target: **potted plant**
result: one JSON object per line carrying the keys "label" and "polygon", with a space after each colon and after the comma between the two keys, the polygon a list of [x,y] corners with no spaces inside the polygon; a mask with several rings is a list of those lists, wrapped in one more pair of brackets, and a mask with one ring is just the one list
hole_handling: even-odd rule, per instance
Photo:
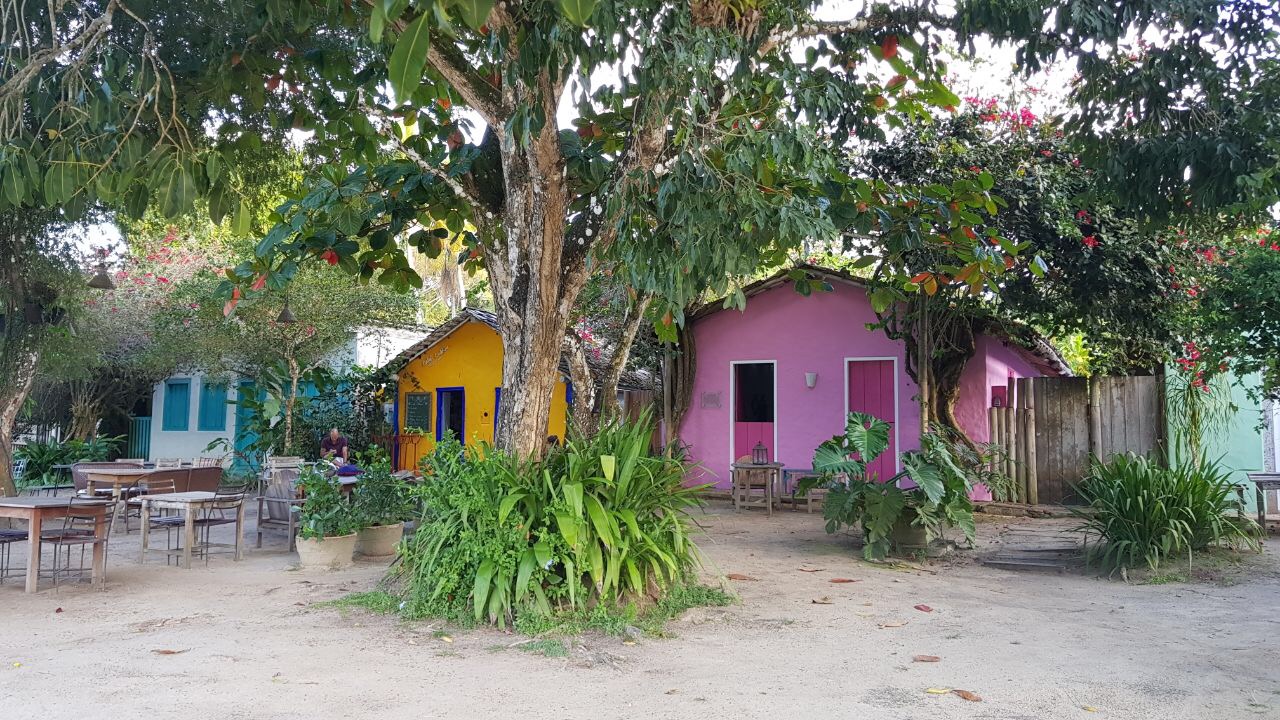
{"label": "potted plant", "polygon": [[404,530],[404,521],[411,517],[413,508],[408,484],[393,474],[389,458],[375,449],[369,453],[362,454],[359,463],[364,470],[356,487],[354,508],[360,528],[357,534],[355,549],[357,553],[367,556],[386,556],[395,554]]}
{"label": "potted plant", "polygon": [[865,536],[864,555],[869,559],[881,559],[894,549],[900,552],[922,550],[941,536],[946,527],[959,527],[971,543],[975,534],[968,476],[955,462],[945,443],[924,442],[925,452],[908,452],[901,455],[902,472],[883,479],[868,475],[868,465],[888,449],[890,426],[876,417],[860,413],[849,413],[845,434],[836,436],[820,445],[815,452],[813,468],[819,475],[800,482],[799,493],[821,486],[828,490],[823,506],[827,532],[834,533],[843,527],[860,526]]}
{"label": "potted plant", "polygon": [[299,510],[298,537],[297,547],[302,567],[324,567],[332,569],[347,567],[352,564],[355,547],[357,524],[352,506],[342,494],[341,486],[336,478],[328,477],[312,469],[308,469],[299,476],[298,487],[304,494],[304,501]]}

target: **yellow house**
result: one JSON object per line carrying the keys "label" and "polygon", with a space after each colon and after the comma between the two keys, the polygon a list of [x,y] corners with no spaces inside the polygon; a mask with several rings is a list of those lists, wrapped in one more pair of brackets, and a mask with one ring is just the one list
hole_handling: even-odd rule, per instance
{"label": "yellow house", "polygon": [[[396,462],[399,469],[414,469],[420,458],[433,450],[437,441],[450,430],[467,445],[493,441],[497,417],[501,409],[503,352],[496,316],[484,310],[467,308],[392,360],[388,366],[398,374],[394,413],[397,439]],[[572,390],[562,363],[562,373],[553,395],[547,433],[564,439]],[[643,373],[627,373],[626,382],[620,384],[620,391],[631,404],[651,394],[652,382]]]}

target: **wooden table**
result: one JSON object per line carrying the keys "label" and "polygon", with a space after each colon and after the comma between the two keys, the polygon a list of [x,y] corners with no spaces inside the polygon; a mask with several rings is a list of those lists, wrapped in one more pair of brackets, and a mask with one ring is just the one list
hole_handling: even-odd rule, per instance
{"label": "wooden table", "polygon": [[[72,500],[54,497],[2,497],[0,501],[0,517],[24,519],[28,521],[28,539],[29,548],[25,591],[29,593],[37,592],[40,563],[41,537],[44,519],[66,518],[72,506],[78,513],[93,514],[95,518],[95,537],[105,538],[108,505],[107,501],[91,500]],[[92,578],[94,584],[102,585],[105,578],[105,543],[94,543]]]}
{"label": "wooden table", "polygon": [[1266,491],[1280,489],[1280,473],[1255,472],[1257,473],[1248,473],[1248,478],[1254,483],[1257,506],[1257,521],[1265,538],[1266,532]]}
{"label": "wooden table", "polygon": [[765,493],[764,497],[767,514],[771,516],[776,496],[775,488],[780,486],[784,465],[780,463],[775,462],[766,464],[744,463],[731,463],[731,472],[735,510],[753,505],[749,500],[751,483],[750,479],[742,479],[744,474],[752,472],[764,472],[769,474],[764,489]]}
{"label": "wooden table", "polygon": [[[163,493],[141,496],[141,551],[140,562],[144,561],[149,548],[150,508],[180,510],[184,514],[182,559],[183,567],[190,570],[192,551],[195,542],[194,521],[196,512],[230,500],[228,496],[218,496],[215,492],[199,491]],[[242,560],[242,543],[245,510],[243,500],[237,508],[235,527],[235,560]]]}
{"label": "wooden table", "polygon": [[[90,497],[94,494],[98,485],[111,485],[113,500],[121,501],[121,493],[123,489],[133,484],[142,477],[154,471],[154,469],[127,466],[117,468],[86,468],[82,470],[87,479],[86,492]],[[117,516],[128,511],[124,502],[117,502]]]}

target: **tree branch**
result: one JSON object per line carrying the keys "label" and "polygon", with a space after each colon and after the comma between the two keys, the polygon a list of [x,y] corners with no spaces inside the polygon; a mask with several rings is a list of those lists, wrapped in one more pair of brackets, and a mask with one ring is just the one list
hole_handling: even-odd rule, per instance
{"label": "tree branch", "polygon": [[473,109],[499,134],[504,132],[501,101],[498,93],[495,88],[473,70],[467,60],[454,44],[445,43],[431,43],[427,58],[429,65],[442,75],[461,96],[467,104]]}
{"label": "tree branch", "polygon": [[458,178],[450,175],[445,169],[427,161],[420,153],[406,143],[395,130],[394,121],[381,111],[361,102],[359,106],[361,110],[370,116],[378,118],[383,122],[386,133],[396,144],[399,149],[421,169],[433,175],[442,181],[462,200],[470,204],[473,210],[477,212],[488,209],[478,196],[460,182]]}

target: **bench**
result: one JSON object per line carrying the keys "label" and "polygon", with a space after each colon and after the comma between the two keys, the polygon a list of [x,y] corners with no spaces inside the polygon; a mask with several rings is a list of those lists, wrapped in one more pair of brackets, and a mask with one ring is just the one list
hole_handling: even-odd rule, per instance
{"label": "bench", "polygon": [[1280,473],[1261,473],[1248,473],[1248,478],[1254,483],[1257,503],[1257,520],[1260,527],[1265,533],[1266,501],[1266,490],[1280,490]]}

